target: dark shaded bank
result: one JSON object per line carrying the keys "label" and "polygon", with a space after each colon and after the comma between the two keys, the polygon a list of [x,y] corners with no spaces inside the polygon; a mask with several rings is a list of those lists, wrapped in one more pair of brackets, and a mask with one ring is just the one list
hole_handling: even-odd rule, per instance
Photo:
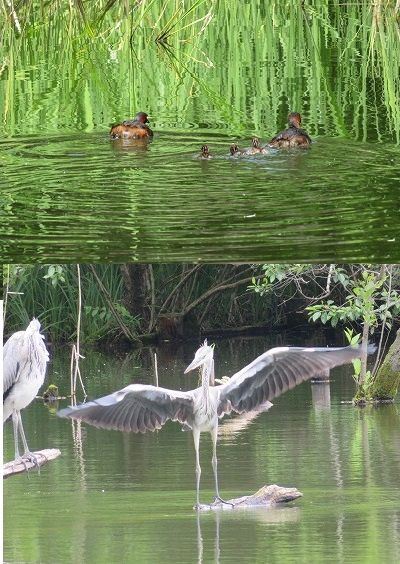
{"label": "dark shaded bank", "polygon": [[[31,265],[11,266],[5,270],[6,285],[4,295],[7,299],[5,333],[9,335],[25,326],[32,317],[38,317],[48,340],[53,343],[74,341],[80,314],[80,340],[85,343],[119,343],[192,338],[206,333],[217,334],[241,334],[246,332],[288,328],[307,324],[307,316],[304,312],[304,300],[290,289],[279,296],[272,293],[261,296],[251,289],[253,280],[262,280],[263,273],[260,265],[242,264],[180,264],[95,264],[71,265]],[[79,311],[79,298],[82,304]]]}
{"label": "dark shaded bank", "polygon": [[[176,340],[195,339],[207,335],[211,337],[250,334],[261,334],[272,331],[310,331],[309,319],[311,314],[306,312],[306,308],[326,297],[338,304],[345,303],[349,292],[348,286],[333,278],[330,265],[302,265],[301,273],[288,271],[286,265],[270,265],[268,278],[262,265],[246,264],[138,264],[29,265],[11,266],[5,267],[5,337],[21,329],[35,316],[39,319],[47,340],[52,343],[72,342],[76,339],[77,327],[79,322],[81,343],[105,345],[151,343],[163,340]],[[345,273],[352,279],[355,271],[354,265],[343,265],[338,275],[343,278]],[[317,313],[318,321],[328,327],[327,318]],[[353,317],[352,327],[359,332],[360,321]],[[342,322],[337,326],[342,330],[346,323]]]}

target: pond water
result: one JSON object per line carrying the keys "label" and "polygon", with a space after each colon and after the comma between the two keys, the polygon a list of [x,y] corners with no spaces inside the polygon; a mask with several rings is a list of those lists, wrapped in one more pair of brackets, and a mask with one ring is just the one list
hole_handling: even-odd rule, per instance
{"label": "pond water", "polygon": [[[59,448],[63,455],[36,472],[11,478],[4,482],[4,560],[11,562],[97,562],[310,562],[398,562],[400,558],[400,477],[399,404],[361,410],[340,402],[352,398],[353,388],[350,367],[334,370],[330,386],[306,383],[276,399],[270,411],[252,419],[227,418],[221,427],[218,451],[221,494],[227,498],[253,492],[266,483],[298,487],[305,497],[288,506],[266,510],[196,514],[192,508],[195,498],[194,455],[191,434],[182,432],[178,424],[169,423],[159,432],[142,435],[126,434],[77,425],[55,416],[55,410],[36,400],[22,415],[31,450],[49,447]],[[147,348],[141,352],[108,356],[87,350],[81,367],[90,398],[105,394],[132,382],[154,382],[152,356]],[[196,374],[183,376],[184,367],[191,361],[197,343],[158,349],[160,386],[189,389],[196,385]],[[242,340],[227,340],[216,343],[216,375],[232,374],[274,343],[263,338]],[[67,394],[69,366],[66,350],[57,349],[53,352],[48,378]],[[202,479],[201,500],[208,503],[213,497],[210,439],[204,435],[201,444]],[[11,424],[5,426],[5,459],[13,458],[13,445]]]}
{"label": "pond water", "polygon": [[[399,245],[400,175],[399,147],[320,137],[309,150],[273,151],[268,155],[231,158],[228,154],[233,137],[206,131],[179,134],[159,132],[152,143],[109,141],[107,133],[18,138],[0,142],[0,151],[7,189],[1,197],[6,211],[1,226],[2,254],[9,262],[30,262],[29,257],[41,262],[146,261],[208,261],[233,260],[259,261],[302,260],[330,261],[337,257],[343,262],[375,260],[394,262],[400,259]],[[205,141],[216,157],[208,161],[198,160],[197,153]],[[250,145],[250,139],[239,139],[242,148]]]}
{"label": "pond water", "polygon": [[[398,104],[400,93],[398,27],[392,8],[363,2],[334,5],[312,1],[266,2],[236,2],[165,3],[161,14],[157,3],[140,2],[131,7],[131,21],[118,3],[90,34],[89,23],[99,13],[88,13],[86,28],[72,6],[54,13],[47,27],[33,18],[21,37],[6,27],[1,48],[0,97],[2,116],[0,123],[0,250],[3,262],[190,261],[370,261],[399,262],[400,115]],[[301,111],[305,128],[315,141],[310,150],[274,153],[258,158],[229,159],[227,155],[232,141],[248,147],[254,134],[265,142],[285,126],[288,110]],[[149,112],[155,135],[152,145],[111,143],[107,135],[111,124],[132,117],[140,110]],[[208,162],[195,159],[202,144],[207,143],[216,157]],[[172,25],[171,34],[164,44],[153,40]]]}

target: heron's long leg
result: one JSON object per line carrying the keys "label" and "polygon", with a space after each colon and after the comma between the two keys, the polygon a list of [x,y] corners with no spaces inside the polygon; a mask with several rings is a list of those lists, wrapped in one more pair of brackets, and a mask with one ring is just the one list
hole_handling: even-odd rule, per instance
{"label": "heron's long leg", "polygon": [[217,455],[216,451],[217,443],[218,425],[217,425],[212,429],[211,434],[212,438],[213,446],[212,465],[214,474],[215,484],[216,498],[220,498],[218,485],[217,460]]}
{"label": "heron's long leg", "polygon": [[19,453],[19,449],[18,432],[21,421],[20,411],[14,410],[12,413],[13,428],[14,436],[15,454],[15,458],[13,466],[15,466],[16,463],[21,462],[24,464],[26,470],[26,466],[25,463]]}
{"label": "heron's long leg", "polygon": [[20,457],[19,453],[18,434],[18,428],[19,424],[18,413],[20,412],[14,411],[12,413],[13,430],[14,436],[15,455],[15,459],[21,458]]}
{"label": "heron's long leg", "polygon": [[200,431],[197,429],[193,429],[193,436],[194,444],[196,459],[196,507],[198,508],[200,504],[199,499],[199,491],[200,483],[201,469],[199,459],[199,451]]}
{"label": "heron's long leg", "polygon": [[28,454],[30,452],[28,447],[24,431],[23,427],[22,422],[20,411],[18,413],[18,424],[23,444],[24,450],[24,454]]}
{"label": "heron's long leg", "polygon": [[36,465],[40,473],[40,466],[38,460],[38,459],[34,454],[29,451],[29,448],[26,439],[22,423],[22,420],[21,415],[19,410],[18,415],[18,424],[23,444],[24,450],[24,454],[23,456]]}
{"label": "heron's long leg", "polygon": [[218,425],[216,425],[210,433],[211,433],[213,444],[213,448],[212,465],[214,474],[215,484],[215,488],[216,494],[215,499],[223,503],[228,504],[234,506],[234,504],[224,500],[220,497],[219,492],[218,481],[217,464],[218,466],[217,459],[216,449],[217,445]]}

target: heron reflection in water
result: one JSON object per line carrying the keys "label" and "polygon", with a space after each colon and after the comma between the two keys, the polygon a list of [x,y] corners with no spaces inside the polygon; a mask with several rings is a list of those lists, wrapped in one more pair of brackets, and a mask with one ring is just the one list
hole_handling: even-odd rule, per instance
{"label": "heron reflection in water", "polygon": [[205,342],[197,351],[191,364],[186,368],[185,373],[201,366],[201,387],[188,391],[171,390],[150,385],[133,384],[102,398],[77,406],[66,408],[58,412],[58,416],[81,420],[100,428],[143,433],[161,428],[167,420],[178,421],[193,432],[196,462],[196,509],[200,508],[199,492],[201,469],[199,459],[199,448],[200,434],[207,431],[211,434],[213,446],[212,465],[214,474],[216,499],[222,501],[219,493],[216,449],[219,418],[232,412],[239,413],[248,412],[269,401],[324,370],[348,363],[361,355],[361,347],[325,348],[278,347],[266,352],[232,376],[227,383],[216,386],[209,386],[214,377],[214,346]]}
{"label": "heron reflection in water", "polygon": [[[15,460],[21,460],[25,458],[38,464],[36,458],[29,450],[24,431],[20,411],[31,403],[37,394],[44,381],[47,363],[49,359],[49,355],[43,341],[44,337],[40,333],[40,322],[34,318],[30,323],[25,331],[19,331],[10,336],[3,348],[3,424],[11,415],[13,424],[15,452]],[[20,456],[19,451],[18,432],[21,437],[24,449],[24,456]]]}

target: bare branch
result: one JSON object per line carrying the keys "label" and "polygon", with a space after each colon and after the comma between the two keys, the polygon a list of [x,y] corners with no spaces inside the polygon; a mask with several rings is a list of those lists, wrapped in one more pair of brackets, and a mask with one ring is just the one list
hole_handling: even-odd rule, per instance
{"label": "bare branch", "polygon": [[165,311],[166,308],[172,299],[177,293],[185,283],[201,266],[200,264],[197,264],[183,276],[179,282],[173,289],[167,297],[161,307],[159,311],[159,315],[160,314]]}
{"label": "bare branch", "polygon": [[245,284],[250,282],[254,279],[261,279],[265,276],[263,275],[252,277],[248,277],[231,283],[225,284],[225,283],[215,286],[207,291],[201,296],[195,300],[188,306],[184,312],[184,315],[186,315],[191,311],[211,296],[217,293],[219,293],[231,288],[238,287]]}

